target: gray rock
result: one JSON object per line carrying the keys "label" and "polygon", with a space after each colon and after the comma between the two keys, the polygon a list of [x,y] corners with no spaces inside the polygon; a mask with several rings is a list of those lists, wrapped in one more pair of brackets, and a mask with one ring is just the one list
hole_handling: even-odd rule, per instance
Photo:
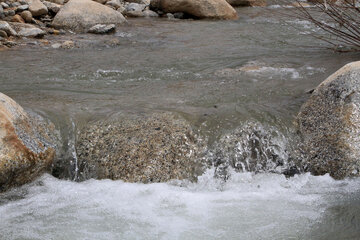
{"label": "gray rock", "polygon": [[107,2],[106,5],[109,6],[114,7],[112,8],[117,9],[121,6],[123,5],[121,4],[120,0],[111,0]]}
{"label": "gray rock", "polygon": [[127,2],[134,3],[142,4],[149,5],[150,4],[150,0],[127,0]]}
{"label": "gray rock", "polygon": [[111,33],[116,31],[116,27],[115,24],[105,25],[102,24],[98,24],[90,28],[88,32],[90,33],[99,34],[104,34]]}
{"label": "gray rock", "polygon": [[322,175],[328,172],[333,178],[340,179],[350,176],[360,176],[360,62],[354,62],[346,65],[328,78],[316,88],[306,103],[302,106],[297,118],[297,126],[304,143],[304,151],[307,157],[306,162],[310,171],[316,175]]}
{"label": "gray rock", "polygon": [[4,12],[5,16],[14,16],[16,14],[15,10],[10,9],[6,9]]}
{"label": "gray rock", "polygon": [[57,147],[57,137],[55,133],[54,125],[46,121],[38,115],[26,112],[14,101],[0,92],[0,181],[0,192],[6,191],[12,187],[21,185],[31,181],[50,168],[54,159]]}
{"label": "gray rock", "polygon": [[125,11],[125,12],[124,14],[128,17],[143,17],[145,16],[143,12],[139,11]]}
{"label": "gray rock", "polygon": [[39,0],[29,0],[29,11],[32,13],[33,17],[41,16],[42,15],[46,15],[48,12],[48,10],[46,6]]}
{"label": "gray rock", "polygon": [[159,15],[155,12],[151,10],[146,10],[142,12],[144,17],[159,17]]}
{"label": "gray rock", "polygon": [[126,11],[129,12],[133,11],[138,12],[142,12],[146,7],[146,5],[144,4],[131,3],[126,6]]}
{"label": "gray rock", "polygon": [[4,11],[2,6],[0,6],[0,19],[4,18],[5,16]]}
{"label": "gray rock", "polygon": [[167,13],[166,16],[168,19],[174,19],[175,18],[173,14],[171,13]]}
{"label": "gray rock", "polygon": [[202,173],[203,169],[202,156],[203,150],[203,146],[191,129],[190,125],[183,119],[168,113],[159,113],[150,115],[129,117],[113,116],[109,118],[95,122],[92,122],[79,131],[77,138],[76,149],[79,164],[81,179],[95,178],[102,179],[106,178],[115,179],[120,179],[129,182],[141,182],[145,183],[158,182],[164,182],[174,179],[184,179],[195,180],[198,175]]}
{"label": "gray rock", "polygon": [[12,7],[16,8],[22,5],[18,2],[12,2],[11,4],[10,2],[10,7]]}
{"label": "gray rock", "polygon": [[62,6],[58,4],[46,1],[43,1],[43,3],[47,8],[50,12],[55,13],[55,14],[59,12]]}
{"label": "gray rock", "polygon": [[17,36],[17,34],[15,30],[6,22],[4,21],[0,21],[0,30],[4,31],[10,36]]}
{"label": "gray rock", "polygon": [[28,5],[28,1],[26,0],[20,0],[19,3],[20,1],[21,5]]}
{"label": "gray rock", "polygon": [[93,1],[89,0],[70,0],[59,12],[55,17],[52,24],[58,28],[72,29],[70,30],[81,32],[87,32],[89,28],[97,24],[118,24],[125,23],[126,20],[121,13],[116,11],[111,8],[105,6]]}
{"label": "gray rock", "polygon": [[19,6],[16,10],[16,12],[21,12],[29,9],[29,5],[23,5]]}
{"label": "gray rock", "polygon": [[38,28],[34,28],[36,27],[32,28],[25,28],[21,29],[18,33],[18,35],[22,37],[39,38],[44,37],[42,36],[46,35],[46,32]]}

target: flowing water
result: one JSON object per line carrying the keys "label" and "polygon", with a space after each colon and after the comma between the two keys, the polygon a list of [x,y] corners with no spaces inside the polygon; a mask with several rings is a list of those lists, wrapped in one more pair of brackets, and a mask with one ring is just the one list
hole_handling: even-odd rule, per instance
{"label": "flowing water", "polygon": [[[309,36],[317,29],[307,22],[280,18],[277,6],[266,9],[238,9],[240,17],[238,21],[183,21],[135,19],[112,36],[97,36],[81,35],[73,37],[80,47],[70,50],[64,50],[35,46],[0,53],[0,91],[15,99],[18,103],[51,119],[61,131],[64,142],[62,157],[73,163],[68,171],[76,175],[76,157],[74,146],[76,129],[90,119],[99,118],[114,112],[135,113],[158,111],[169,111],[181,114],[209,141],[209,146],[221,161],[232,155],[236,156],[254,150],[248,140],[255,139],[260,143],[256,151],[268,152],[285,162],[294,140],[293,119],[309,95],[305,92],[314,88],[329,75],[345,64],[358,59],[358,55],[334,53]],[[33,183],[0,195],[0,239],[207,239],[360,239],[360,179],[336,181],[327,176],[318,177],[302,174],[287,179],[284,175],[250,169],[240,163],[234,165],[226,182],[213,177],[215,169],[211,169],[199,178],[198,183],[174,182],[144,185],[105,180],[90,180],[78,183],[45,175]],[[232,145],[227,139],[238,139],[239,145]],[[234,170],[253,171],[240,173]],[[267,154],[260,155],[266,160]]]}

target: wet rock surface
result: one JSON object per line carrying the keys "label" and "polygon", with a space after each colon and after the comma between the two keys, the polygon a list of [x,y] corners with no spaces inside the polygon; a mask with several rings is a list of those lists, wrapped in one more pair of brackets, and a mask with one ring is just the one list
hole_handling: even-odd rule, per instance
{"label": "wet rock surface", "polygon": [[197,18],[227,19],[236,19],[237,15],[236,10],[231,7],[225,0],[151,0],[151,8],[156,10],[160,10],[166,13],[173,13],[182,12],[190,15]]}
{"label": "wet rock surface", "polygon": [[207,159],[215,168],[215,176],[222,179],[227,180],[231,175],[233,171],[238,172],[252,172],[256,173],[269,172],[283,174],[289,176],[299,173],[299,168],[297,165],[298,162],[294,161],[295,154],[287,140],[287,138],[279,131],[272,127],[267,127],[255,122],[248,122],[242,126],[222,136],[214,145],[208,153]]}
{"label": "wet rock surface", "polygon": [[304,143],[304,150],[307,155],[307,167],[314,175],[322,175],[329,172],[333,178],[340,179],[350,176],[360,176],[360,84],[360,62],[354,62],[346,65],[328,78],[316,88],[309,99],[302,107],[297,117],[297,124],[299,132],[303,139]]}
{"label": "wet rock surface", "polygon": [[17,103],[5,95],[0,92],[0,192],[5,191],[12,187],[21,185],[31,181],[50,168],[55,156],[56,137],[54,125],[46,121],[38,115],[26,113]]}
{"label": "wet rock surface", "polygon": [[96,178],[101,179],[105,178],[116,179],[120,179],[129,182],[140,182],[144,183],[159,182],[164,182],[174,179],[184,179],[195,180],[198,175],[202,173],[203,169],[203,164],[201,158],[204,151],[204,147],[192,130],[190,125],[183,119],[170,113],[155,113],[150,115],[138,116],[122,118],[118,116],[113,116],[108,119],[90,123],[79,131],[76,146],[76,150],[78,158],[80,175],[80,179]]}
{"label": "wet rock surface", "polygon": [[58,13],[55,17],[52,23],[55,27],[70,29],[74,31],[85,32],[94,25],[99,24],[121,24],[127,22],[123,16],[120,12],[116,11],[111,8],[90,0],[70,0]]}

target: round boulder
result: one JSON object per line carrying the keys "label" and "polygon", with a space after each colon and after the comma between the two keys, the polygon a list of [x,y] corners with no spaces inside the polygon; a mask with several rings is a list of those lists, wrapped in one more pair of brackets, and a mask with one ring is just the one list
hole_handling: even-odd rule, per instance
{"label": "round boulder", "polygon": [[129,182],[140,182],[144,183],[159,182],[164,182],[174,179],[182,179],[195,180],[198,175],[202,173],[202,167],[201,156],[203,152],[203,146],[186,121],[169,113],[160,113],[150,115],[131,117],[125,117],[113,116],[109,119],[99,121],[90,123],[79,132],[76,145],[80,174],[82,180],[90,178],[105,179],[103,178],[116,179],[120,179]]}
{"label": "round boulder", "polygon": [[150,5],[152,9],[160,10],[166,13],[175,13],[182,12],[197,18],[225,19],[237,19],[237,13],[235,9],[225,0],[152,0]]}
{"label": "round boulder", "polygon": [[297,124],[299,132],[303,139],[304,145],[303,147],[306,154],[306,162],[308,170],[317,175],[322,175],[328,173],[336,179],[340,179],[350,176],[360,176],[360,61],[348,64],[336,72],[318,86],[314,91],[309,99],[302,107],[297,117]]}
{"label": "round boulder", "polygon": [[54,126],[46,122],[39,116],[34,114],[30,115],[25,112],[23,108],[10,98],[0,92],[0,192],[7,190],[11,187],[21,185],[31,181],[45,171],[50,168],[55,156],[55,143]]}
{"label": "round boulder", "polygon": [[88,0],[71,0],[66,4],[65,4],[57,14],[54,19],[52,24],[56,27],[70,29],[74,31],[82,32],[86,32],[95,25],[100,24],[120,24],[126,22],[126,20],[121,13],[109,7],[103,5],[94,1]]}

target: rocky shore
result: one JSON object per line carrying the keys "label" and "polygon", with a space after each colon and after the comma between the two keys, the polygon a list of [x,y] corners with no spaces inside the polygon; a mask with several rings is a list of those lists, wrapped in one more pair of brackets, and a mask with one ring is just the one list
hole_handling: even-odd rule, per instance
{"label": "rocky shore", "polygon": [[[24,40],[32,39],[46,45],[50,44],[47,39],[47,36],[54,35],[67,35],[77,33],[106,34],[115,32],[118,26],[126,24],[130,18],[142,18],[193,19],[201,19],[206,18],[211,19],[230,20],[237,19],[237,14],[235,9],[230,5],[237,6],[266,6],[266,2],[262,0],[219,0],[123,0],[22,0],[0,0],[0,50],[4,50],[15,46]],[[65,42],[72,39],[67,39],[55,44],[53,48],[71,48],[76,45],[72,42]]]}

